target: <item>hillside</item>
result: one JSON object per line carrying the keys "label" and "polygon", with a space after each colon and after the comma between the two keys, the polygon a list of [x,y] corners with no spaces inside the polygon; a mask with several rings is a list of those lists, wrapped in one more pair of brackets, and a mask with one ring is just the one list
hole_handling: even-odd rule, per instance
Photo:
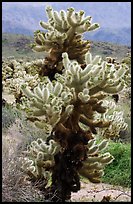
{"label": "hillside", "polygon": [[[5,58],[10,57],[8,56],[13,56],[16,58],[33,58],[31,59],[40,58],[44,58],[45,54],[43,53],[37,53],[32,51],[30,45],[34,41],[33,37],[24,35],[17,34],[13,34],[3,33],[2,36],[2,57]],[[104,42],[95,41],[91,41],[91,51],[95,56],[95,54],[102,55],[103,57],[107,56],[116,57],[120,60],[126,56],[128,52],[131,52],[131,48],[130,46],[118,45],[110,43]]]}
{"label": "hillside", "polygon": [[102,41],[120,44],[125,45],[131,45],[131,6],[130,2],[74,2],[2,2],[2,32],[13,33],[18,34],[33,35],[33,31],[37,29],[42,29],[39,25],[39,20],[47,21],[45,10],[45,5],[52,5],[53,9],[58,11],[63,9],[66,11],[67,8],[72,7],[77,11],[84,10],[87,15],[92,16],[92,22],[96,22],[100,24],[100,28],[97,31],[85,34],[85,38],[98,41]]}

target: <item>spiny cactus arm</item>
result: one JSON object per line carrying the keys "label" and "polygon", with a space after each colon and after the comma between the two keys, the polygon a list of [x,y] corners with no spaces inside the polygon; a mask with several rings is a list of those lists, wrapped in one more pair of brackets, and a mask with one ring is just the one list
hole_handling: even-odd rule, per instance
{"label": "spiny cactus arm", "polygon": [[[68,8],[66,13],[64,10],[62,10],[59,12],[55,11],[54,12],[52,7],[48,6],[46,9],[47,15],[49,19],[49,23],[50,25],[52,24],[56,29],[56,26],[59,26],[60,28],[59,32],[60,31],[65,31],[69,29],[71,27],[75,27],[73,28],[80,26],[80,25],[84,25],[86,28],[86,32],[89,27],[90,27],[91,23],[92,17],[88,16],[84,18],[84,11],[75,12],[74,8]],[[50,29],[50,26],[49,28],[47,23],[44,27],[46,28],[44,29]],[[93,26],[94,28],[92,29],[96,29],[97,27],[98,26]],[[88,25],[85,24],[88,23]]]}
{"label": "spiny cactus arm", "polygon": [[23,162],[22,169],[26,174],[29,174],[27,175],[33,179],[36,179],[37,177],[37,176],[35,168],[33,164],[34,164],[34,162],[28,158],[24,158]]}
{"label": "spiny cactus arm", "polygon": [[118,93],[123,90],[125,83],[123,82],[119,84],[119,85],[115,87],[115,86],[103,88],[102,90],[106,92],[107,93],[115,94]]}
{"label": "spiny cactus arm", "polygon": [[48,33],[43,33],[40,31],[39,33],[35,33],[35,42],[36,43],[32,44],[32,49],[35,51],[39,52],[46,51],[50,51],[53,47],[54,49],[58,48],[61,48],[61,44],[63,43],[67,36],[66,37],[66,33],[61,34],[55,31],[52,31]]}
{"label": "spiny cactus arm", "polygon": [[102,128],[97,129],[97,133],[100,137],[105,138],[114,138],[119,137],[119,134],[122,129],[124,130],[127,129],[128,126],[124,119],[124,113],[119,109],[121,109],[118,104],[116,107],[116,103],[112,100],[110,96],[108,96],[106,100],[103,101],[103,104],[106,109],[106,112],[102,114],[97,114],[97,112],[96,111],[93,115],[93,120],[102,120],[107,121],[111,124],[109,126],[102,129]]}
{"label": "spiny cactus arm", "polygon": [[[59,12],[53,10],[52,7],[47,7],[46,9],[48,20],[47,24],[46,22],[40,21],[40,25],[48,32],[43,32],[39,30],[35,31],[34,34],[34,39],[35,37],[34,43],[32,46],[33,51],[37,51],[40,52],[44,51],[49,53],[48,57],[45,60],[43,68],[41,70],[40,75],[44,76],[45,75],[50,76],[52,71],[51,68],[54,69],[55,73],[58,72],[62,71],[63,67],[61,61],[61,54],[65,51],[67,51],[72,60],[73,59],[77,59],[79,63],[84,63],[84,55],[88,50],[90,47],[90,43],[87,39],[87,41],[82,40],[82,33],[91,31],[96,29],[100,26],[97,24],[92,24],[91,21],[91,17],[89,16],[84,18],[83,16],[84,12],[82,11],[78,12],[75,12],[73,8],[68,9],[66,13],[63,9]],[[48,14],[50,11],[50,15]]]}
{"label": "spiny cactus arm", "polygon": [[118,93],[124,89],[124,87],[126,87],[130,81],[130,75],[126,69],[128,68],[124,67],[126,68],[122,68],[125,69],[125,73],[124,71],[123,74],[119,75],[120,74],[116,74],[119,72],[114,70],[115,74],[113,76],[112,74],[114,73],[109,73],[107,77],[99,84],[90,89],[90,94],[92,95],[100,91],[104,91],[105,93],[114,94]]}
{"label": "spiny cactus arm", "polygon": [[104,169],[105,165],[109,164],[110,163],[114,160],[114,157],[107,152],[108,153],[101,153],[102,150],[106,149],[107,145],[108,145],[108,141],[107,140],[103,140],[100,144],[96,144],[96,143],[95,139],[93,139],[89,141],[87,147],[88,147],[88,151],[87,154],[88,158],[83,162],[83,167],[79,170],[79,174],[87,178],[92,182],[96,183],[100,182],[100,178],[102,177],[104,173]]}
{"label": "spiny cactus arm", "polygon": [[46,83],[41,83],[32,90],[27,86],[25,85],[21,86],[22,90],[26,97],[28,97],[29,103],[27,111],[29,116],[28,119],[34,122],[36,126],[43,129],[47,132],[51,130],[52,130],[57,123],[62,122],[64,123],[72,113],[74,106],[69,104],[72,100],[73,96],[69,88],[63,86],[60,82],[56,81],[51,82],[49,79]]}
{"label": "spiny cactus arm", "polygon": [[65,123],[66,121],[72,113],[74,108],[74,105],[67,105],[65,109],[65,110],[61,116],[61,117],[58,123]]}
{"label": "spiny cactus arm", "polygon": [[99,127],[97,128],[102,128],[109,127],[110,123],[111,122],[101,120],[99,121],[95,121],[91,119],[84,117],[86,116],[80,115],[80,117],[79,122],[80,122],[88,127],[89,127],[93,134],[96,134],[97,133],[96,128]]}
{"label": "spiny cactus arm", "polygon": [[87,118],[82,115],[80,117],[80,122],[84,123],[86,125],[97,127],[102,127],[100,128],[107,127],[110,125],[110,122],[106,121],[95,121]]}
{"label": "spiny cactus arm", "polygon": [[23,165],[22,168],[31,178],[35,180],[41,178],[48,180],[51,174],[49,171],[51,171],[51,167],[52,169],[54,165],[54,155],[58,153],[60,150],[60,145],[55,142],[56,141],[50,140],[48,145],[40,138],[38,138],[37,141],[34,141],[28,146],[27,151],[25,151],[23,152],[25,156],[23,161]]}
{"label": "spiny cactus arm", "polygon": [[[65,68],[65,74],[67,75],[66,79],[66,83],[70,88],[74,87],[75,91],[79,92],[83,91],[84,87],[89,89],[89,95],[92,96],[98,93],[99,92],[103,92],[111,94],[117,93],[121,91],[125,86],[126,84],[124,79],[128,72],[127,70],[128,68],[124,66],[120,66],[118,70],[116,69],[115,65],[102,60],[100,56],[97,56],[93,59],[91,54],[92,53],[88,52],[85,54],[85,58],[86,66],[83,71],[78,63],[77,62],[69,60],[68,58],[68,54],[63,52],[62,56],[63,60],[62,61]],[[80,93],[79,96],[83,101],[83,94]]]}
{"label": "spiny cactus arm", "polygon": [[103,130],[101,135],[106,138],[115,138],[120,136],[119,134],[121,130],[126,130],[128,126],[128,125],[124,120],[123,112],[119,111],[116,111],[114,110],[113,114],[106,113],[106,114],[105,118],[106,116],[110,122],[110,127],[106,128],[104,131]]}

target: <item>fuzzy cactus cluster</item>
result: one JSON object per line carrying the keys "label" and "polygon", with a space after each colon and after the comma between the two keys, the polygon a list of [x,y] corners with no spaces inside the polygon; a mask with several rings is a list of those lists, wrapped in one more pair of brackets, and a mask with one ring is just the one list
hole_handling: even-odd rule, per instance
{"label": "fuzzy cactus cluster", "polygon": [[83,38],[82,34],[86,32],[89,32],[95,30],[100,27],[98,23],[92,23],[92,17],[90,16],[85,16],[85,12],[82,10],[78,12],[75,11],[74,8],[68,8],[67,11],[61,10],[60,12],[54,11],[52,7],[48,6],[46,9],[46,13],[48,18],[48,22],[40,21],[40,23],[41,27],[46,30],[44,32],[40,30],[35,31],[34,36],[35,43],[32,46],[33,50],[39,52],[46,52],[50,54],[45,58],[45,61],[44,66],[42,70],[41,75],[49,75],[53,74],[57,72],[61,72],[63,68],[62,63],[62,54],[63,52],[67,52],[70,57],[70,59],[75,59],[80,63],[84,63],[84,54],[89,51],[88,50],[90,47],[90,42],[87,40],[83,40]]}
{"label": "fuzzy cactus cluster", "polygon": [[40,59],[29,62],[26,62],[22,60],[18,60],[14,59],[13,60],[5,61],[3,61],[2,66],[2,81],[3,91],[7,91],[10,94],[14,94],[15,100],[16,100],[14,105],[16,105],[16,103],[20,103],[23,96],[21,89],[21,85],[23,84],[27,84],[32,89],[37,86],[38,83],[42,80],[39,76],[38,71],[39,73],[39,69],[42,65],[44,60]]}
{"label": "fuzzy cactus cluster", "polygon": [[106,138],[111,138],[111,139],[115,138],[119,138],[120,134],[119,136],[121,130],[127,130],[128,125],[125,121],[124,119],[124,115],[123,111],[118,110],[120,109],[119,105],[115,105],[117,104],[113,101],[105,100],[104,99],[103,103],[107,108],[107,110],[102,116],[98,115],[96,116],[98,120],[98,116],[100,119],[101,117],[106,120],[110,121],[110,126],[104,129],[105,130],[99,129],[99,133],[98,133],[101,137]]}
{"label": "fuzzy cactus cluster", "polygon": [[32,141],[30,145],[27,146],[27,150],[22,152],[24,153],[25,157],[23,157],[23,164],[22,169],[24,169],[25,173],[27,173],[33,181],[36,181],[40,179],[43,179],[44,183],[43,182],[44,187],[46,186],[50,178],[51,174],[50,170],[54,165],[54,155],[58,153],[60,150],[60,146],[54,140],[50,140],[50,144],[48,144],[40,138],[38,138],[37,141]]}
{"label": "fuzzy cactus cluster", "polygon": [[[45,78],[43,82],[39,83],[33,90],[33,92],[30,88],[30,87],[25,84],[21,86],[21,90],[22,89],[24,94],[26,95],[29,100],[27,105],[27,107],[29,103],[29,110],[30,115],[33,119],[34,116],[37,120],[35,124],[39,127],[42,128],[44,128],[44,124],[47,123],[53,127],[57,124],[60,119],[62,111],[63,105],[64,107],[64,118],[67,118],[72,111],[73,109],[73,105],[70,105],[69,103],[72,97],[72,95],[70,91],[59,82],[57,81],[52,81],[52,82],[47,78]],[[64,100],[64,96],[65,98],[67,100]]]}
{"label": "fuzzy cactus cluster", "polygon": [[[101,56],[97,55],[93,57],[89,50],[91,43],[87,40],[83,40],[83,33],[95,30],[100,26],[96,23],[93,24],[90,16],[85,17],[84,11],[77,12],[72,8],[67,9],[67,11],[62,10],[59,12],[53,10],[53,8],[48,6],[46,9],[48,20],[47,24],[41,20],[40,25],[47,31],[43,32],[39,30],[34,33],[34,38],[35,42],[32,47],[33,50],[39,52],[47,52],[48,55],[45,59],[36,61],[31,63],[27,63],[22,66],[17,65],[17,71],[12,74],[16,77],[12,82],[12,88],[18,86],[23,96],[21,101],[23,108],[27,113],[27,119],[34,123],[37,127],[43,129],[47,138],[39,138],[31,143],[23,153],[23,164],[22,168],[24,172],[28,174],[29,178],[34,182],[38,180],[44,184],[42,189],[45,193],[46,199],[56,202],[63,202],[71,199],[71,192],[77,192],[80,188],[80,174],[92,182],[99,183],[100,179],[103,175],[105,166],[112,162],[114,158],[109,152],[105,152],[108,142],[108,138],[118,137],[121,129],[126,129],[127,125],[124,121],[123,112],[117,109],[117,104],[112,101],[112,95],[120,93],[130,85],[130,74],[129,67],[124,63],[114,63],[114,59],[110,58],[103,60]],[[51,177],[51,185],[46,187],[50,179]],[[101,142],[96,141],[100,138]],[[36,69],[34,72],[34,65]],[[4,77],[4,81],[7,82]]]}
{"label": "fuzzy cactus cluster", "polygon": [[[45,129],[45,123],[51,124],[51,130],[55,127],[60,123],[68,123],[68,119],[71,124],[67,125],[76,133],[80,128],[79,123],[84,125],[89,126],[90,131],[94,134],[96,134],[97,128],[104,128],[109,127],[110,123],[109,120],[106,106],[102,105],[103,103],[103,99],[107,98],[109,94],[119,93],[126,85],[125,78],[129,77],[128,69],[126,65],[120,66],[118,70],[111,64],[106,63],[108,62],[102,60],[99,56],[95,56],[95,57],[92,61],[88,58],[92,57],[90,52],[85,54],[85,59],[86,66],[83,70],[80,64],[74,60],[70,60],[67,53],[62,53],[62,61],[64,66],[63,75],[57,73],[55,76],[56,80],[51,81],[47,78],[41,83],[32,90],[25,83],[22,87],[23,93],[28,97],[29,101],[27,105],[29,105],[29,113],[33,120],[34,117],[35,124],[39,127]],[[96,115],[100,114],[103,116],[102,120],[96,120]],[[112,107],[113,111],[115,108],[115,102],[114,104],[114,108]],[[107,107],[109,108],[109,104]]]}
{"label": "fuzzy cactus cluster", "polygon": [[[112,162],[114,158],[109,152],[103,153],[102,152],[107,146],[108,145],[108,141],[107,140],[103,140],[100,144],[96,144],[96,143],[95,139],[90,139],[87,145],[88,149],[87,154],[87,159],[83,162],[83,166],[82,167],[79,171],[80,174],[85,177],[89,179],[91,182],[98,183],[100,182],[100,178],[104,175],[104,171],[103,170],[105,165],[106,165]],[[98,153],[98,157],[97,155]]]}
{"label": "fuzzy cactus cluster", "polygon": [[81,67],[78,63],[74,61],[70,61],[67,53],[63,53],[63,64],[66,70],[68,77],[68,86],[75,86],[75,91],[79,85],[80,88],[78,89],[82,89],[82,87],[90,89],[89,90],[89,95],[92,95],[102,91],[102,92],[114,94],[119,92],[125,87],[125,83],[127,83],[130,79],[129,69],[126,64],[116,65],[112,63],[105,62],[100,56],[96,55],[93,60],[92,55],[89,51],[85,55],[85,61],[84,61],[86,65],[83,70]]}

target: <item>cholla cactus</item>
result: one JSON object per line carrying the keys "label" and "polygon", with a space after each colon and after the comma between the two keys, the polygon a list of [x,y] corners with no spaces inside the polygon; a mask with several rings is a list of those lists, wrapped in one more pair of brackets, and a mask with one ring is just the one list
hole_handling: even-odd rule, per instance
{"label": "cholla cactus", "polygon": [[121,137],[120,136],[120,131],[122,130],[126,130],[128,126],[128,125],[124,120],[124,116],[123,112],[118,109],[120,109],[119,105],[115,105],[117,104],[109,98],[107,101],[107,99],[103,101],[103,104],[106,108],[106,112],[101,115],[99,114],[95,114],[95,118],[100,120],[102,119],[110,121],[110,126],[106,128],[102,129],[99,129],[98,131],[98,135],[102,138],[109,138],[113,139]]}
{"label": "cholla cactus", "polygon": [[[103,136],[107,138],[118,135],[118,129],[127,127],[123,120],[121,112],[115,110],[116,106],[113,102],[108,103],[109,95],[120,92],[126,86],[125,79],[130,78],[127,65],[120,65],[116,67],[113,63],[108,63],[107,61],[103,61],[100,56],[95,56],[93,60],[91,53],[89,52],[85,54],[85,62],[86,66],[82,70],[82,66],[75,60],[70,60],[66,52],[62,54],[62,62],[64,67],[62,75],[57,73],[56,73],[55,78],[52,82],[45,76],[45,80],[32,90],[28,86],[24,85],[22,87],[23,92],[28,98],[29,102],[27,108],[30,120],[35,122],[35,123],[39,128],[43,128],[48,135],[47,139],[49,142],[49,136],[54,140],[62,147],[62,151],[60,151],[55,156],[55,164],[53,168],[52,177],[53,178],[51,190],[53,192],[59,188],[57,195],[63,200],[70,198],[71,191],[77,192],[80,188],[79,178],[78,173],[86,177],[93,182],[100,182],[100,178],[103,174],[105,165],[106,165],[113,161],[113,157],[108,153],[101,154],[101,152],[107,145],[107,141],[103,140],[100,145],[95,145],[93,138],[98,135]],[[64,191],[66,182],[69,187],[66,194]],[[61,162],[64,164],[65,168],[61,166]],[[68,179],[71,173],[72,179]],[[119,124],[115,122],[116,120],[120,123]]]}
{"label": "cholla cactus", "polygon": [[50,56],[46,57],[44,65],[45,65],[42,70],[42,75],[48,75],[51,77],[57,72],[61,72],[63,67],[62,64],[62,57],[61,57],[63,52],[67,52],[71,59],[75,59],[80,63],[84,63],[84,55],[88,50],[90,47],[90,43],[87,39],[86,41],[82,39],[82,34],[85,32],[89,32],[99,28],[99,24],[97,23],[91,23],[92,19],[91,15],[86,17],[84,16],[85,12],[83,11],[75,12],[74,8],[70,8],[66,11],[62,10],[60,12],[54,11],[52,7],[48,6],[46,9],[47,16],[48,18],[48,23],[41,21],[40,20],[40,24],[43,29],[47,30],[47,32],[43,32],[39,30],[37,30],[34,34],[35,39],[35,43],[32,46],[33,50],[39,52],[49,52],[49,55]]}
{"label": "cholla cactus", "polygon": [[[17,102],[18,103],[21,103],[23,96],[21,89],[21,85],[23,84],[27,84],[32,89],[37,86],[37,85],[41,80],[38,76],[37,71],[37,67],[42,65],[42,60],[37,60],[30,62],[24,62],[21,60],[12,60],[8,62],[6,61],[5,61],[2,66],[2,77],[3,91],[7,91],[10,95],[10,93],[13,94],[16,100],[16,103],[14,103],[15,106]],[[23,107],[21,104],[21,108]],[[35,68],[36,66],[36,70]]]}
{"label": "cholla cactus", "polygon": [[59,152],[60,148],[59,144],[57,144],[54,140],[50,140],[48,145],[47,143],[40,138],[38,138],[37,141],[32,141],[31,145],[27,146],[27,151],[24,151],[25,156],[23,160],[23,164],[22,168],[30,177],[33,181],[42,180],[45,188],[45,185],[47,185],[49,180],[51,176],[51,172],[50,171],[51,169],[54,165],[54,155],[55,155]]}
{"label": "cholla cactus", "polygon": [[104,140],[99,144],[94,143],[96,142],[95,139],[93,139],[89,141],[87,145],[88,149],[87,155],[87,159],[83,162],[83,166],[82,167],[79,171],[79,173],[83,176],[87,178],[92,182],[95,183],[99,183],[100,181],[100,177],[103,176],[104,172],[103,170],[104,166],[112,162],[114,158],[109,152],[99,154],[99,152],[106,148],[108,144],[108,141],[106,140]]}
{"label": "cholla cactus", "polygon": [[40,80],[38,77],[38,74],[34,75],[36,76],[32,76],[28,74],[27,75],[25,71],[19,71],[21,72],[17,71],[19,72],[14,74],[14,78],[11,79],[10,82],[9,88],[12,93],[14,93],[15,99],[16,97],[16,102],[20,102],[23,95],[21,89],[21,85],[23,84],[27,84],[32,88],[36,87],[36,86]]}
{"label": "cholla cactus", "polygon": [[102,60],[100,56],[95,56],[93,60],[90,52],[85,53],[85,60],[86,68],[85,66],[83,70],[81,67],[76,61],[70,61],[67,53],[63,53],[63,64],[66,70],[65,71],[67,76],[66,81],[68,80],[67,85],[76,88],[74,89],[79,91],[79,90],[83,91],[83,88],[87,88],[89,91],[89,95],[91,95],[96,94],[96,93],[101,91],[106,93],[110,93],[112,94],[120,92],[124,87],[130,76],[128,67],[124,64],[116,66],[113,64]]}
{"label": "cholla cactus", "polygon": [[[49,56],[42,60],[26,64],[23,67],[16,65],[21,70],[14,73],[16,77],[13,82],[13,86],[18,88],[23,94],[22,100],[23,106],[27,113],[27,117],[30,121],[34,122],[37,127],[43,129],[46,135],[45,141],[39,138],[28,146],[27,151],[24,152],[23,169],[34,182],[38,179],[44,180],[44,187],[45,189],[50,176],[52,179],[51,187],[47,188],[48,192],[45,198],[57,202],[71,199],[71,192],[77,192],[80,188],[80,174],[86,177],[92,182],[100,182],[100,178],[104,172],[105,165],[111,163],[114,159],[109,152],[103,152],[108,143],[105,139],[99,144],[96,143],[96,138],[117,136],[120,129],[128,126],[124,122],[122,112],[118,111],[113,102],[108,102],[113,94],[118,94],[130,84],[130,74],[129,69],[125,63],[116,63],[110,58],[104,60],[99,56],[92,57],[92,55],[89,51],[90,43],[82,40],[82,33],[94,30],[100,26],[97,24],[92,24],[90,16],[84,17],[84,11],[75,12],[73,8],[68,9],[66,13],[63,9],[59,12],[53,11],[52,7],[47,7],[46,10],[48,18],[48,23],[40,22],[40,25],[48,32],[35,31],[35,43],[32,50],[49,52]],[[38,73],[40,71],[39,66],[40,66],[43,77],[37,76],[31,67],[37,66]]]}
{"label": "cholla cactus", "polygon": [[[35,125],[40,128],[44,129],[45,132],[50,133],[57,123],[60,121],[61,117],[65,118],[66,119],[68,118],[73,109],[73,105],[68,104],[71,102],[72,94],[69,89],[65,89],[61,83],[56,81],[52,82],[48,79],[46,78],[45,82],[44,84],[40,84],[31,91],[28,86],[27,87],[25,83],[22,87],[23,93],[28,97],[30,102],[32,103],[28,105],[33,108],[28,107],[30,108],[28,110],[30,114],[29,120],[30,118],[30,117],[35,120]],[[62,114],[63,111],[63,116]]]}

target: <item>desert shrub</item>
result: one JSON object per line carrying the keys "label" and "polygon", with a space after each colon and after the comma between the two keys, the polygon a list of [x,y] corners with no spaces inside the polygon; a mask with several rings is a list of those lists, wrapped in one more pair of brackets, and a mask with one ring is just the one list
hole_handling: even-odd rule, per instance
{"label": "desert shrub", "polygon": [[38,139],[36,138],[40,138],[45,139],[46,137],[45,132],[42,130],[41,130],[34,125],[34,124],[29,121],[28,122],[25,118],[21,118],[19,122],[18,120],[19,132],[24,136],[22,137],[26,139],[24,139],[23,149],[32,142],[32,141]]}
{"label": "desert shrub", "polygon": [[14,108],[11,106],[7,106],[3,107],[2,105],[2,127],[3,131],[10,127],[15,121],[17,118],[21,118],[21,113],[18,109]]}
{"label": "desert shrub", "polygon": [[2,144],[2,202],[40,202],[44,201],[43,195],[37,190],[35,186],[32,186],[32,185],[26,178],[21,169],[21,163],[20,156],[21,152],[19,148],[19,146],[23,147],[23,139],[18,133],[17,129],[13,128],[9,129],[8,134],[3,135]]}
{"label": "desert shrub", "polygon": [[115,185],[119,185],[125,187],[131,187],[131,145],[129,144],[120,143],[110,142],[108,146],[108,150],[114,157],[115,158],[113,162],[107,166],[106,165],[105,172],[105,173],[103,177],[103,182]]}
{"label": "desert shrub", "polygon": [[17,124],[19,127],[20,131],[22,134],[26,134],[28,138],[29,135],[30,137],[35,139],[37,136],[38,138],[37,133],[40,137],[43,133],[43,131],[39,131],[41,130],[37,128],[29,121],[27,121],[25,112],[22,111],[17,108],[10,105],[5,105],[7,106],[2,107],[2,127],[3,131],[5,130],[15,123],[16,123],[16,120],[19,121]]}

